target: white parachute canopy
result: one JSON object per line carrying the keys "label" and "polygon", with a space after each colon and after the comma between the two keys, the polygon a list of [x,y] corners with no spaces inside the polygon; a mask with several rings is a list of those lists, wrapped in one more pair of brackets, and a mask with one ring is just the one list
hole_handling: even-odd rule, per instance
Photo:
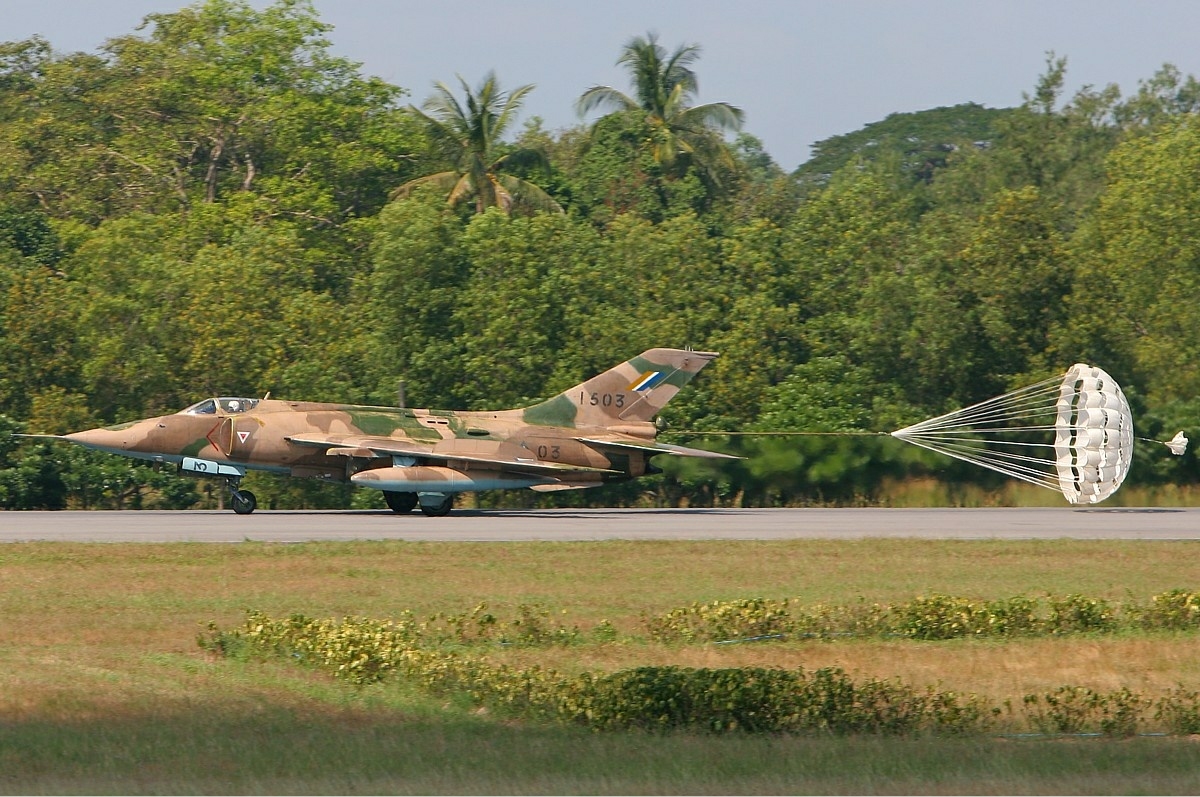
{"label": "white parachute canopy", "polygon": [[[1050,379],[893,432],[896,438],[1044,487],[1060,491],[1070,504],[1099,503],[1117,491],[1131,467],[1134,433],[1129,405],[1118,383],[1101,368],[1076,363],[1062,378]],[[1171,442],[1179,444],[1182,433]]]}

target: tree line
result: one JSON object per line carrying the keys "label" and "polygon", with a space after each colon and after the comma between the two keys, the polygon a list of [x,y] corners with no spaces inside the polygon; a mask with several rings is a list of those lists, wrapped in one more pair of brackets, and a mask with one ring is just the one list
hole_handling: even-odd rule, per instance
{"label": "tree line", "polygon": [[[723,355],[664,411],[669,436],[747,456],[734,464],[674,463],[666,475],[597,493],[553,498],[498,493],[479,500],[780,505],[812,502],[885,501],[893,485],[921,477],[996,487],[993,477],[879,437],[772,438],[721,436],[722,431],[888,431],[1090,362],[1113,373],[1130,397],[1140,435],[1153,436],[1195,426],[1200,318],[1200,190],[1200,84],[1167,64],[1126,98],[1114,86],[1063,96],[1067,60],[1051,55],[1021,107],[991,110],[972,104],[890,116],[861,130],[816,143],[812,159],[790,174],[777,167],[734,103],[696,104],[698,44],[668,48],[653,34],[632,37],[616,54],[632,88],[581,87],[579,126],[549,132],[537,118],[514,127],[532,85],[506,90],[496,74],[437,86],[420,108],[406,101],[410,90],[361,74],[357,64],[330,54],[329,28],[303,0],[280,0],[259,11],[238,0],[203,0],[176,12],[149,15],[141,31],[107,41],[96,53],[58,53],[42,38],[0,44],[0,430],[58,433],[175,411],[204,396],[233,394],[394,405],[401,380],[409,406],[486,410],[531,404],[654,345],[691,346]],[[122,459],[0,436],[0,507],[185,506],[217,500],[202,484]],[[378,499],[335,487],[264,478],[255,491],[274,506],[336,506]],[[1139,447],[1131,483],[1188,486],[1198,467]]]}

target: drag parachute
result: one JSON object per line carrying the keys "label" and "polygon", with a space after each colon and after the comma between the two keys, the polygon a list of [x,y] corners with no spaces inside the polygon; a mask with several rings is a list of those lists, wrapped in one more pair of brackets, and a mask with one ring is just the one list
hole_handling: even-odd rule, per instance
{"label": "drag parachute", "polygon": [[[1063,377],[1050,379],[896,431],[891,435],[923,447],[1044,487],[1060,491],[1070,504],[1098,503],[1115,493],[1127,475],[1132,459],[1134,432],[1129,405],[1118,383],[1101,368],[1076,363]],[[1180,432],[1168,445],[1175,454],[1182,454],[1188,440]]]}

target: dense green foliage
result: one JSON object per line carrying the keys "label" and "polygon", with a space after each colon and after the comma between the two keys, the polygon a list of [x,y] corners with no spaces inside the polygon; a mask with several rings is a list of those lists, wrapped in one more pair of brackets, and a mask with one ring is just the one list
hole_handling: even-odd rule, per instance
{"label": "dense green foliage", "polygon": [[974,103],[909,113],[893,113],[882,121],[869,124],[857,131],[828,138],[813,145],[813,156],[793,173],[806,185],[819,186],[826,184],[834,174],[858,159],[867,162],[898,158],[901,169],[914,180],[930,181],[937,170],[946,166],[953,154],[962,150],[989,148],[998,144],[1000,120],[1013,114],[1012,110],[988,109]]}
{"label": "dense green foliage", "polygon": [[[409,405],[483,410],[532,403],[653,345],[719,350],[723,356],[663,413],[677,433],[731,430],[886,431],[1090,361],[1111,371],[1132,398],[1140,434],[1188,429],[1197,411],[1200,237],[1192,221],[1200,163],[1199,88],[1168,65],[1126,100],[1113,88],[1061,97],[1066,61],[1052,58],[1024,106],[995,112],[971,104],[891,117],[861,132],[819,143],[813,163],[786,175],[748,132],[729,145],[715,131],[741,121],[727,102],[692,107],[725,110],[688,130],[670,130],[694,92],[697,48],[681,47],[687,80],[661,72],[677,103],[654,110],[634,102],[590,125],[549,133],[536,120],[512,141],[442,135],[429,122],[482,123],[503,118],[530,86],[504,96],[490,75],[461,107],[445,86],[421,115],[401,101],[408,90],[360,74],[357,65],[330,54],[329,31],[304,0],[280,0],[260,11],[238,0],[202,0],[175,13],[150,15],[142,32],[110,40],[96,54],[57,53],[41,38],[0,44],[0,415],[31,432],[59,432],[173,411],[214,393],[392,404],[403,379]],[[702,441],[749,457],[726,467],[674,462],[665,477],[569,497],[486,496],[482,500],[773,504],[885,500],[880,485],[934,472],[940,479],[996,485],[992,477],[877,438],[718,438]],[[148,469],[0,441],[0,507],[182,505],[209,498]],[[350,492],[326,486],[270,484],[255,484],[265,506],[344,505]],[[1131,483],[1190,483],[1198,464],[1140,448]],[[504,186],[512,201],[458,203],[420,178],[471,174],[476,198],[484,183]],[[668,55],[650,39],[627,62],[640,82],[638,55]],[[537,188],[564,213],[532,200]],[[638,81],[634,98],[653,93]]]}

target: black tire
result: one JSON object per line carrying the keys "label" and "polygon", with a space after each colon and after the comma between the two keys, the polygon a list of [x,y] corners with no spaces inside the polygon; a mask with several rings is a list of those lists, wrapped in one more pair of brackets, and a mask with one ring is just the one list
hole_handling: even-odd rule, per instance
{"label": "black tire", "polygon": [[395,513],[402,514],[411,512],[418,505],[418,497],[416,493],[389,491],[383,491],[386,504]]}
{"label": "black tire", "polygon": [[449,514],[453,505],[453,495],[449,495],[439,504],[430,506],[425,504],[420,505],[421,512],[428,517],[442,517]]}
{"label": "black tire", "polygon": [[233,493],[231,502],[233,511],[237,514],[242,515],[247,515],[252,513],[255,509],[257,504],[256,497],[252,492],[245,490],[238,490]]}

